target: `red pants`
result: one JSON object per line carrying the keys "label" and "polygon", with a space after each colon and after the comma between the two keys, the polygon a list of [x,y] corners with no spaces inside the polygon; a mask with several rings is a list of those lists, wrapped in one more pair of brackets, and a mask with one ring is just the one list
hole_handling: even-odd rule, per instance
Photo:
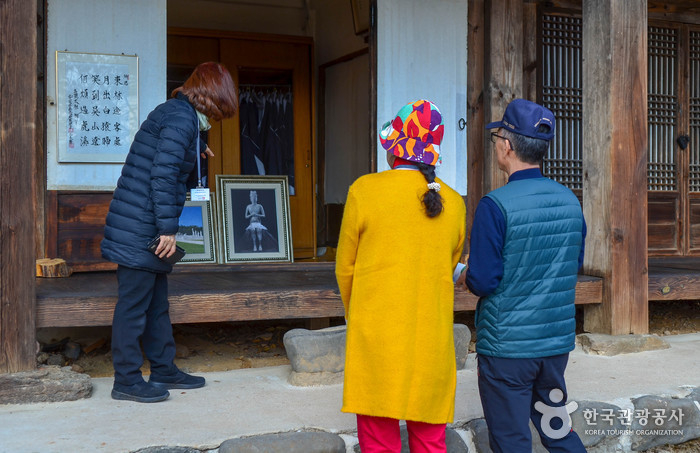
{"label": "red pants", "polygon": [[[400,453],[402,447],[400,433],[399,420],[390,418],[368,416],[357,414],[358,437],[362,453]],[[411,453],[446,453],[446,424],[433,424],[411,421],[406,421],[409,441],[409,448]]]}

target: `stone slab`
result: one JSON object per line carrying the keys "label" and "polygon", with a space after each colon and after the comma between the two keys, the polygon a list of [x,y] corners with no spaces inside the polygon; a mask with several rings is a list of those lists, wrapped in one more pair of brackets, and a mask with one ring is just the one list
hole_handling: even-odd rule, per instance
{"label": "stone slab", "polygon": [[[460,436],[453,428],[446,428],[446,449],[447,453],[470,453],[469,449]],[[402,423],[400,430],[401,440],[402,444],[401,453],[410,453],[408,438],[408,433],[406,425]],[[353,447],[353,453],[362,453],[359,444],[358,444]]]}
{"label": "stone slab", "polygon": [[320,432],[289,432],[291,433],[270,434],[234,439],[226,441],[219,447],[218,453],[265,453],[274,452],[297,453],[346,453],[345,443],[339,435],[330,433]]}

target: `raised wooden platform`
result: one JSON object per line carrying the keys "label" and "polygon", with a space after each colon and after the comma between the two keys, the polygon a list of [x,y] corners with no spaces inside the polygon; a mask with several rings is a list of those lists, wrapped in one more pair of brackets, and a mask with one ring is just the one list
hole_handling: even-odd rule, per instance
{"label": "raised wooden platform", "polygon": [[648,278],[649,282],[648,298],[655,301],[666,300],[666,301],[681,300],[700,300],[700,257],[665,257],[663,258],[649,258],[648,264],[649,274]]}
{"label": "raised wooden platform", "polygon": [[[178,265],[168,278],[169,286],[170,315],[173,323],[193,323],[275,319],[339,317],[345,314],[336,283],[333,262],[308,263],[216,266]],[[36,298],[37,302],[37,327],[66,327],[110,325],[117,298],[116,272],[75,273],[71,277],[53,279],[37,278]],[[602,296],[602,280],[593,277],[580,276],[577,288],[576,304],[600,303]],[[470,311],[475,309],[478,298],[467,291],[457,290],[455,294],[455,311]]]}

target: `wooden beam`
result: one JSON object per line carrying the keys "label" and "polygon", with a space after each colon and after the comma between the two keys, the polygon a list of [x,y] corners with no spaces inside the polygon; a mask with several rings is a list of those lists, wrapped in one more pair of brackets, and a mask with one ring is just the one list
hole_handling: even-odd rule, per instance
{"label": "wooden beam", "polygon": [[655,19],[696,24],[700,23],[700,3],[696,0],[666,0],[662,1],[648,1],[648,13],[650,19]]}
{"label": "wooden beam", "polygon": [[[513,99],[523,97],[523,0],[485,0],[485,59],[484,63],[485,71],[485,85],[486,89],[484,115],[486,123],[501,119],[506,107]],[[486,193],[507,183],[506,174],[499,169],[489,140],[484,140],[484,184]]]}
{"label": "wooden beam", "polygon": [[604,278],[602,305],[585,308],[584,330],[615,335],[648,333],[647,207],[646,175],[647,151],[647,2],[643,0],[583,0],[583,138],[588,154],[583,163],[583,190],[584,214],[588,223],[588,237],[586,241],[585,273]]}
{"label": "wooden beam", "polygon": [[[168,279],[171,322],[176,323],[190,323],[282,319],[312,319],[344,316],[344,310],[335,279],[333,262],[321,263],[296,263],[292,265],[204,266],[177,266]],[[114,307],[118,296],[118,287],[115,272],[78,273],[64,279],[37,279],[37,327],[111,326]],[[577,304],[599,304],[602,296],[602,283],[600,279],[580,275],[575,295]],[[466,290],[456,289],[454,311],[475,311],[478,298]]]}
{"label": "wooden beam", "polygon": [[35,162],[37,52],[37,1],[5,0],[0,3],[0,279],[0,373],[10,373],[34,369],[36,365],[35,314],[34,302],[35,294],[35,214],[33,206],[36,199]]}

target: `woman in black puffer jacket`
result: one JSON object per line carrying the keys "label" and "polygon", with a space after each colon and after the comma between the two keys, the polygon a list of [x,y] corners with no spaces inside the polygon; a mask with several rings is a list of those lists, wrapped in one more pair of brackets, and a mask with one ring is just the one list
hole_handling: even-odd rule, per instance
{"label": "woman in black puffer jacket", "polygon": [[[153,110],[136,133],[114,193],[106,220],[104,239],[101,245],[103,258],[118,264],[119,298],[115,309],[112,327],[112,349],[115,377],[112,398],[144,402],[162,401],[169,396],[168,388],[198,388],[205,384],[204,378],[188,375],[174,365],[175,347],[168,310],[167,289],[167,275],[173,267],[162,259],[175,253],[178,220],[185,203],[188,177],[196,164],[199,132],[209,128],[208,119],[217,120],[234,116],[239,106],[236,91],[230,74],[225,67],[217,63],[201,63],[184,84],[173,91],[173,97]],[[145,383],[140,370],[143,361],[140,340],[151,367],[150,381]],[[155,254],[148,250],[147,245],[155,237],[161,237]],[[205,144],[200,144],[201,152],[210,152]]]}

